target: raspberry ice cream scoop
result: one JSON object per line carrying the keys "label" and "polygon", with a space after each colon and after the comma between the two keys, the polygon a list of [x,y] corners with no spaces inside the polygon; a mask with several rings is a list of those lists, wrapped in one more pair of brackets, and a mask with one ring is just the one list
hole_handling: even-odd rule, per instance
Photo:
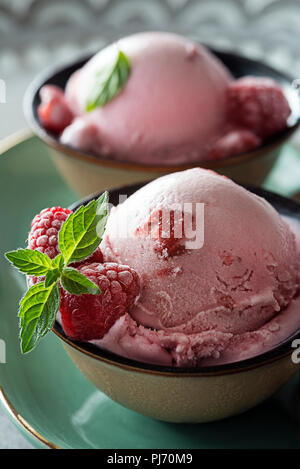
{"label": "raspberry ice cream scoop", "polygon": [[[157,331],[157,337],[174,344],[161,349],[169,350],[174,363],[197,363],[206,357],[219,358],[229,345],[238,342],[237,338],[258,330],[278,316],[291,302],[299,289],[299,255],[296,251],[294,236],[285,222],[269,203],[226,178],[207,170],[194,169],[166,176],[150,183],[135,193],[111,212],[101,247],[105,257],[111,261],[128,264],[137,272],[141,280],[141,295],[130,311],[131,325],[127,321],[126,338],[131,337],[139,354],[139,342],[146,342],[150,347],[162,341],[154,338],[155,333],[149,329]],[[169,227],[163,226],[162,213],[169,214]],[[184,350],[187,345],[189,352],[178,357],[178,350]],[[204,215],[196,211],[199,204],[203,204]],[[266,331],[256,334],[253,338],[268,335]],[[198,347],[192,346],[195,336]],[[175,232],[183,234],[176,239]],[[205,342],[203,335],[209,333]],[[121,344],[127,343],[123,337]]]}
{"label": "raspberry ice cream scoop", "polygon": [[[227,178],[199,168],[159,178],[145,186],[111,212],[102,246],[105,258],[131,265],[140,276],[142,283],[142,294],[132,313],[133,317],[143,325],[166,330],[172,329],[189,333],[212,329],[235,333],[239,333],[258,328],[289,302],[294,295],[298,285],[299,264],[296,258],[294,237],[278,213],[263,199],[247,191]],[[196,238],[177,237],[178,250],[168,253],[168,244],[172,240],[170,236],[160,239],[155,230],[155,215],[163,211],[175,225],[175,229],[181,227],[182,217],[177,215],[175,223],[173,213],[184,211],[186,204],[186,210],[193,210],[194,237],[203,234],[204,243],[198,247]],[[204,219],[196,211],[203,203]],[[152,233],[144,229],[154,220]]]}
{"label": "raspberry ice cream scoop", "polygon": [[[125,38],[100,51],[81,69],[71,76],[66,87],[66,99],[76,119],[66,128],[61,137],[63,143],[90,151],[98,149],[99,154],[129,161],[165,164],[198,161],[207,157],[208,150],[215,138],[222,134],[226,120],[226,112],[227,86],[231,79],[230,73],[221,62],[205,48],[185,38],[173,34],[163,33],[142,33]],[[115,54],[117,49],[122,50],[131,61],[131,72],[128,80],[120,93],[104,106],[86,114],[86,103],[95,80],[96,75]],[[90,134],[94,134],[94,143],[91,143]]]}
{"label": "raspberry ice cream scoop", "polygon": [[205,47],[179,35],[160,32],[147,32],[125,37],[98,52],[84,66],[73,73],[68,80],[64,91],[52,85],[45,85],[40,91],[41,103],[37,111],[40,121],[46,129],[57,134],[63,144],[103,157],[136,163],[165,165],[190,164],[207,160],[226,158],[251,151],[261,145],[263,141],[287,127],[287,120],[291,111],[280,84],[269,78],[250,76],[234,79],[230,71],[218,58]]}

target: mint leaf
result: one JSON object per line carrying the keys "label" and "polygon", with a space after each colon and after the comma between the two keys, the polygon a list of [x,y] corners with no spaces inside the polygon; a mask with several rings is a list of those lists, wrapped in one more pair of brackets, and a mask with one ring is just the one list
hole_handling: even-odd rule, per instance
{"label": "mint leaf", "polygon": [[59,279],[61,275],[61,271],[58,269],[53,269],[46,274],[45,281],[44,280],[45,287],[49,287]]}
{"label": "mint leaf", "polygon": [[28,275],[41,276],[46,274],[51,268],[51,260],[47,255],[36,250],[24,249],[18,249],[18,250],[5,253],[6,257],[19,271]]}
{"label": "mint leaf", "polygon": [[68,291],[69,293],[77,295],[86,294],[90,294],[97,295],[101,293],[101,292],[97,285],[91,281],[86,277],[80,273],[75,269],[68,267],[64,269],[61,278],[61,283],[64,289]]}
{"label": "mint leaf", "polygon": [[39,340],[52,329],[60,303],[60,295],[58,285],[57,283],[48,288],[41,282],[31,287],[25,294],[20,303],[19,315],[21,331],[20,330],[21,347],[22,353],[28,353],[34,348]]}
{"label": "mint leaf", "polygon": [[117,95],[123,87],[128,79],[131,69],[129,58],[121,51],[119,51],[115,59],[112,63],[107,65],[97,73],[95,83],[88,97],[86,105],[86,111],[89,112],[93,110],[97,107],[101,107],[103,106]]}
{"label": "mint leaf", "polygon": [[81,206],[76,212],[71,214],[62,226],[62,227],[59,233],[59,248],[65,260],[65,265],[74,262],[80,261],[88,257],[93,253],[100,243],[103,232],[102,228],[98,234],[97,225],[107,219],[108,209],[107,205],[108,197],[107,191],[96,200],[91,201],[87,206]]}
{"label": "mint leaf", "polygon": [[53,259],[51,264],[53,269],[57,269],[61,272],[63,269],[65,265],[65,263],[64,258],[62,254],[59,254]]}
{"label": "mint leaf", "polygon": [[57,255],[52,261],[51,266],[52,266],[52,270],[48,271],[45,278],[45,286],[48,287],[50,286],[57,281],[60,277],[62,272],[65,265],[65,263],[64,258],[62,254]]}

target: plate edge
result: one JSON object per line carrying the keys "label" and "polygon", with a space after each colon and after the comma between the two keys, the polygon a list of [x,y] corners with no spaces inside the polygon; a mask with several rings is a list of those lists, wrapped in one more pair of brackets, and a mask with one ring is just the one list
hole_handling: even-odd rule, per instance
{"label": "plate edge", "polygon": [[26,141],[35,136],[31,130],[25,128],[23,129],[15,132],[5,137],[0,140],[0,155],[1,155],[12,149],[14,147]]}
{"label": "plate edge", "polygon": [[0,401],[3,405],[8,414],[12,417],[12,419],[16,422],[28,433],[36,439],[51,449],[55,449],[57,450],[62,448],[56,445],[44,437],[38,432],[26,421],[9,400],[6,395],[4,391],[2,386],[0,386]]}

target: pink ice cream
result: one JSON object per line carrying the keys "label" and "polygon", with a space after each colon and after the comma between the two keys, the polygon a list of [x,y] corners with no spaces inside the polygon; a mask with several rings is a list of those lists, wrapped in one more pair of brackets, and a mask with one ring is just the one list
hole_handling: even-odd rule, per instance
{"label": "pink ice cream", "polygon": [[[226,122],[226,96],[228,84],[231,80],[231,75],[220,61],[205,48],[183,37],[167,33],[152,32],[133,35],[120,40],[99,52],[81,69],[74,73],[67,84],[65,96],[76,119],[62,132],[61,141],[72,146],[121,160],[145,163],[172,164],[200,161],[207,158],[208,152],[217,138],[223,135]],[[96,79],[97,72],[113,60],[119,49],[126,54],[131,63],[131,74],[122,91],[105,105],[87,113],[86,108],[87,99]]]}
{"label": "pink ice cream", "polygon": [[[141,295],[132,310],[118,320],[102,340],[94,341],[97,345],[127,357],[153,363],[181,366],[191,366],[238,360],[261,352],[271,347],[300,327],[299,301],[296,297],[299,287],[299,255],[296,251],[295,238],[287,224],[269,203],[226,178],[202,169],[195,169],[162,177],[150,183],[112,210],[101,247],[106,259],[129,265],[137,271],[142,282]],[[168,219],[161,215],[171,213]]]}
{"label": "pink ice cream", "polygon": [[84,65],[70,76],[64,91],[53,84],[45,84],[40,91],[40,103],[37,110],[40,124],[65,145],[104,158],[140,164],[165,166],[185,164],[192,165],[206,161],[217,160],[251,152],[273,136],[286,129],[291,108],[280,84],[268,77],[250,76],[234,78],[224,64],[206,48],[186,38],[174,34],[159,32],[147,32],[126,37],[101,50]]}

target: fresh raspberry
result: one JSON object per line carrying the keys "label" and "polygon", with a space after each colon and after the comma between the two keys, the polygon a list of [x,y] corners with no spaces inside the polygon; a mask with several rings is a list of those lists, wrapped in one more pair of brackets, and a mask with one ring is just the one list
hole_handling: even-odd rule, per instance
{"label": "fresh raspberry", "polygon": [[66,335],[75,340],[91,340],[100,339],[105,335],[115,322],[119,318],[132,306],[140,290],[139,279],[137,273],[130,267],[113,263],[94,263],[79,267],[78,271],[99,286],[101,293],[100,295],[83,294],[84,295],[72,295],[61,288],[61,298],[60,309],[62,321],[62,325]]}
{"label": "fresh raspberry", "polygon": [[254,77],[249,76],[241,78],[231,82],[228,89],[229,111],[231,117],[235,123],[252,131],[257,135],[264,139],[269,137],[287,127],[287,119],[291,111],[287,100],[279,84],[270,78]]}
{"label": "fresh raspberry", "polygon": [[[28,239],[28,249],[38,250],[48,255],[52,259],[59,254],[58,241],[58,233],[62,225],[72,211],[59,207],[43,209],[39,214],[35,216],[31,224],[31,230]],[[99,246],[92,255],[82,261],[71,264],[72,267],[78,267],[85,264],[97,262],[102,264],[103,260],[103,255]]]}
{"label": "fresh raspberry", "polygon": [[257,147],[261,144],[261,139],[251,132],[247,130],[236,130],[228,133],[217,141],[215,145],[212,149],[210,153],[209,158],[213,160],[225,158],[246,152],[251,150]]}
{"label": "fresh raspberry", "polygon": [[37,250],[46,254],[52,259],[59,254],[58,243],[58,233],[62,225],[71,213],[69,209],[58,207],[54,207],[50,208],[47,208],[43,210],[32,219],[31,228],[28,238],[28,249]]}
{"label": "fresh raspberry", "polygon": [[40,91],[41,103],[38,108],[38,116],[43,126],[47,129],[54,132],[59,133],[66,127],[70,124],[73,118],[73,115],[69,107],[64,95],[63,91],[59,88],[53,85],[45,85]]}

